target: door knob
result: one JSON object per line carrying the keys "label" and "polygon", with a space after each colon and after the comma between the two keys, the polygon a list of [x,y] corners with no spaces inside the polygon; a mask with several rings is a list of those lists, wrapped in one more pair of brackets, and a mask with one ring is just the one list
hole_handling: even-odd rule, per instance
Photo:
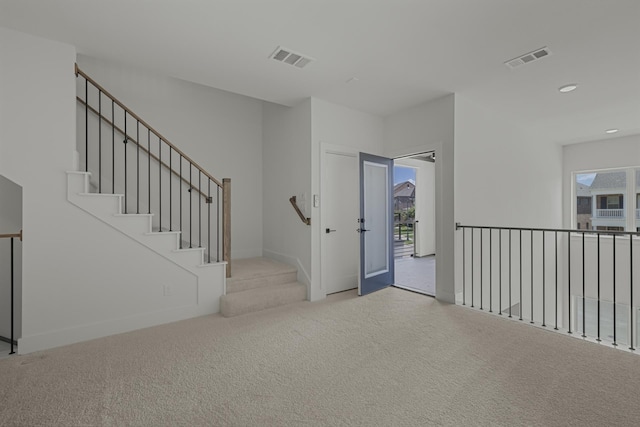
{"label": "door knob", "polygon": [[335,232],[336,230],[328,228],[325,229],[326,234],[328,234],[332,232]]}

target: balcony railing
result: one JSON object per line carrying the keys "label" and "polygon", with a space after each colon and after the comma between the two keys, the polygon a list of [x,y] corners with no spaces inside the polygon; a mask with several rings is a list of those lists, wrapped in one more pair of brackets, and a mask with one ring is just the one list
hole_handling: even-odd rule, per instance
{"label": "balcony railing", "polygon": [[638,342],[639,311],[637,294],[640,284],[637,275],[640,232],[473,226],[457,225],[456,229],[461,231],[462,269],[462,290],[460,302],[473,308],[525,320],[543,327],[547,326],[599,342],[608,342],[613,346],[623,345],[633,352]]}
{"label": "balcony railing", "polygon": [[599,218],[625,218],[624,211],[624,209],[596,209],[596,217]]}

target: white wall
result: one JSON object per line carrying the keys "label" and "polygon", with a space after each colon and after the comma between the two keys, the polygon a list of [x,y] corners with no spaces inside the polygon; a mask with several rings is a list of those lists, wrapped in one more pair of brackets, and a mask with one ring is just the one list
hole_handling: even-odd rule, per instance
{"label": "white wall", "polygon": [[560,146],[546,141],[542,141],[516,125],[505,121],[503,117],[464,97],[456,96],[456,220],[466,225],[490,225],[532,227],[557,227],[561,226],[562,198],[562,150]]}
{"label": "white wall", "polygon": [[206,170],[219,180],[230,177],[232,188],[232,258],[246,258],[262,255],[263,222],[262,217],[263,195],[260,183],[262,179],[262,101],[244,96],[129,67],[85,56],[78,55],[79,67]]}
{"label": "white wall", "polygon": [[[565,228],[571,228],[575,199],[572,193],[573,172],[640,166],[640,134],[620,137],[563,146],[563,205],[564,209],[563,222]],[[616,303],[628,305],[630,300],[629,277],[629,238],[616,238]],[[602,236],[600,240],[600,275],[601,279],[600,300],[605,301],[613,301],[613,244],[611,236]],[[584,285],[587,298],[597,299],[597,264],[597,241],[595,236],[585,236],[585,266]],[[572,239],[572,251],[571,266],[572,280],[571,287],[572,295],[582,296],[583,275],[582,270],[582,238],[575,235]],[[633,303],[637,307],[640,303],[637,293],[639,278],[638,272],[634,271],[634,286],[636,290]],[[640,251],[637,241],[634,241],[634,258]],[[627,319],[623,317],[621,321],[626,323]]]}
{"label": "white wall", "polygon": [[[22,228],[22,188],[16,184],[0,175],[0,234],[11,234],[19,232]],[[7,338],[11,336],[11,247],[10,239],[0,239],[0,335]],[[22,305],[21,293],[22,287],[22,242],[17,238],[13,238],[14,292],[14,339],[21,337]]]}
{"label": "white wall", "polygon": [[[320,99],[311,98],[312,108],[311,185],[312,195],[321,195],[322,169],[321,159],[323,143],[338,147],[344,147],[371,154],[382,155],[384,145],[384,120],[380,117],[343,107]],[[312,225],[311,237],[312,259],[312,283],[310,297],[311,301],[326,297],[326,291],[321,288],[322,236],[322,222],[320,206],[311,208]]]}
{"label": "white wall", "polygon": [[[264,255],[290,264],[298,268],[298,280],[309,287],[311,282],[311,228],[302,222],[290,204],[289,198],[295,196],[299,199],[299,203],[306,217],[312,217],[312,224],[316,223],[317,219],[309,207],[311,188],[311,100],[309,99],[292,108],[269,103],[264,103],[263,114],[263,151],[262,177],[263,207],[263,233]],[[302,202],[303,195],[307,202]]]}
{"label": "white wall", "polygon": [[562,175],[563,191],[563,204],[564,210],[563,221],[564,227],[571,228],[571,222],[574,200],[572,196],[572,172],[629,167],[640,167],[640,135],[626,136],[563,146],[563,171]]}
{"label": "white wall", "polygon": [[[476,102],[461,96],[456,96],[455,116],[456,124],[456,153],[455,202],[456,220],[464,225],[485,226],[561,228],[562,222],[562,148],[553,143],[540,140],[529,132]],[[531,242],[529,232],[524,232],[522,237],[523,255],[522,269],[523,290],[520,296],[519,234],[514,235],[512,241],[514,262],[512,271],[513,293],[512,303],[521,302],[526,317],[530,304]],[[534,241],[534,297],[535,307],[542,307],[542,294],[539,282],[541,278],[541,236],[535,236]],[[462,232],[458,230],[456,250],[456,290],[462,293]],[[479,305],[479,274],[480,232],[476,230],[474,245],[476,268],[474,272],[475,283],[474,296]],[[487,262],[489,234],[485,231],[483,244],[485,257],[483,274],[484,284],[489,282],[489,270]],[[547,268],[545,278],[547,295],[551,294],[550,286],[553,282],[553,269]],[[504,253],[508,245],[507,235],[503,235],[503,268],[507,266],[508,255]],[[546,236],[545,247],[547,256],[555,251],[550,236]],[[481,298],[486,308],[489,304],[489,293],[487,287]],[[493,239],[493,254],[499,253],[497,233]],[[553,313],[553,301],[547,298],[546,313]],[[494,264],[494,284],[498,277],[498,265]],[[503,309],[509,305],[504,293],[501,305]],[[508,273],[504,269],[501,276],[508,282]],[[470,234],[467,234],[467,250],[470,250]],[[541,313],[539,308],[534,317],[538,320]],[[467,283],[471,272],[467,270]],[[560,250],[564,248],[560,239]],[[471,258],[467,252],[467,262]],[[497,299],[495,291],[492,296]]]}
{"label": "white wall", "polygon": [[455,233],[454,198],[454,108],[456,101],[453,94],[402,111],[385,118],[384,127],[384,152],[386,156],[394,158],[431,151],[436,152],[435,175],[436,188],[435,192],[436,218],[436,295],[438,299],[453,303],[455,299],[454,278],[454,247]]}
{"label": "white wall", "polygon": [[[74,73],[75,49],[71,46],[0,28],[0,67],[0,104],[2,155],[12,161],[4,161],[0,173],[23,188],[23,266],[22,337],[19,343],[19,353],[25,353],[192,316],[197,303],[196,280],[192,274],[172,264],[161,261],[161,257],[80,210],[66,201],[67,185],[66,171],[72,169],[76,129],[75,77]],[[172,286],[173,294],[166,298],[163,294],[164,283]]]}

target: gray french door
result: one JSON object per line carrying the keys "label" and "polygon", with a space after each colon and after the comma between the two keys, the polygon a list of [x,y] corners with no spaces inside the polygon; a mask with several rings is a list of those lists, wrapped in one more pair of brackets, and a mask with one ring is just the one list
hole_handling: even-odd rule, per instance
{"label": "gray french door", "polygon": [[387,287],[394,283],[393,223],[393,160],[382,157],[360,152],[359,157],[360,183],[360,214],[358,231],[360,235],[360,267],[358,285],[358,295],[365,295]]}

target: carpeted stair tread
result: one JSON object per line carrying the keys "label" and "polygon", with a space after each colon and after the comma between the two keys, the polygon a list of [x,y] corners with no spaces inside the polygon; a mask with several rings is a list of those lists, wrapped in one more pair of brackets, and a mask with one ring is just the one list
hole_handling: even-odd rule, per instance
{"label": "carpeted stair tread", "polygon": [[297,270],[291,266],[265,258],[252,258],[248,259],[233,260],[232,265],[232,277],[227,279],[226,292],[228,294],[245,291],[251,289],[274,285],[297,282]]}
{"label": "carpeted stair tread", "polygon": [[297,272],[296,268],[273,260],[261,257],[253,258],[233,260],[232,265],[232,276],[229,281],[243,280],[267,275],[278,274],[289,272]]}
{"label": "carpeted stair tread", "polygon": [[306,287],[298,282],[291,282],[293,283],[277,284],[271,285],[228,294],[221,296],[220,305],[221,314],[225,317],[230,317],[275,307],[296,302],[303,301],[306,299]]}

